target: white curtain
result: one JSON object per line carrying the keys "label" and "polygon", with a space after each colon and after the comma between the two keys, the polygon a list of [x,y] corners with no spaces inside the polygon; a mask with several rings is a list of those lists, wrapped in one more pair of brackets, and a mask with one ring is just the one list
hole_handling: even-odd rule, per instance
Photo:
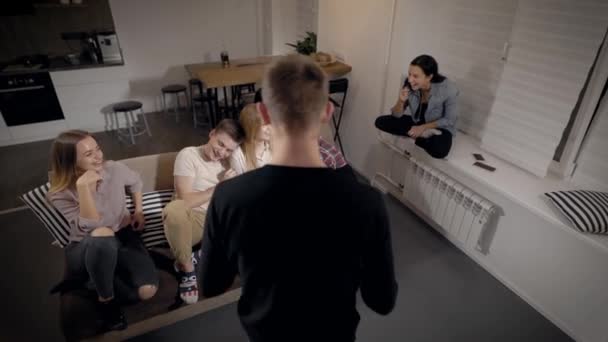
{"label": "white curtain", "polygon": [[541,177],[545,176],[551,161],[602,41],[608,24],[608,2],[604,0],[519,0],[511,36],[508,56],[487,125],[484,130],[481,147]]}

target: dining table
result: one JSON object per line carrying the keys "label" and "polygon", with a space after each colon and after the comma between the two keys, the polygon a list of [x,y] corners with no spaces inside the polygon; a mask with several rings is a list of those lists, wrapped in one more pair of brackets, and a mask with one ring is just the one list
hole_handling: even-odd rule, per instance
{"label": "dining table", "polygon": [[[226,65],[219,61],[202,63],[186,64],[185,67],[191,78],[200,80],[207,93],[207,99],[212,102],[211,124],[213,128],[217,124],[219,117],[219,110],[218,89],[223,89],[224,101],[224,105],[227,111],[231,110],[233,116],[239,115],[236,112],[237,107],[234,100],[240,95],[234,90],[241,86],[246,85],[251,86],[261,81],[266,67],[274,61],[285,56],[261,56],[250,58],[244,58],[232,60]],[[320,65],[329,78],[333,79],[341,77],[347,74],[352,70],[351,66],[339,60],[336,60],[330,63]],[[229,105],[227,88],[231,88],[231,94],[232,106]]]}

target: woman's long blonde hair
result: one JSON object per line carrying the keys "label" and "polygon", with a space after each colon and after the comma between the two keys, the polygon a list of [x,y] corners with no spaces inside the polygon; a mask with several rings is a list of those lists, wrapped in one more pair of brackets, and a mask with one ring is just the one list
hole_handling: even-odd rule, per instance
{"label": "woman's long blonde hair", "polygon": [[50,181],[51,185],[48,193],[56,193],[74,185],[79,175],[77,167],[77,154],[76,147],[77,143],[86,138],[91,136],[89,132],[81,130],[70,130],[59,134],[52,144],[50,156]]}
{"label": "woman's long blonde hair", "polygon": [[252,170],[256,168],[256,151],[255,151],[257,136],[259,131],[263,124],[261,116],[259,115],[255,104],[247,104],[242,110],[240,114],[239,121],[245,132],[245,139],[241,146],[241,148],[245,157],[247,170]]}

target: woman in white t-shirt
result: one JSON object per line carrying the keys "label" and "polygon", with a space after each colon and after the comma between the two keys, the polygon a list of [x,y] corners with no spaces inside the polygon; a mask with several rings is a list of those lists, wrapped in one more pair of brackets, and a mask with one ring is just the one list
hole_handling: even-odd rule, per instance
{"label": "woman in white t-shirt", "polygon": [[270,138],[271,136],[270,125],[264,125],[261,117],[258,113],[255,104],[249,104],[244,107],[240,114],[239,121],[245,132],[246,138],[239,148],[234,151],[230,160],[230,165],[237,175],[239,175],[263,166],[269,163],[272,157],[270,145]]}

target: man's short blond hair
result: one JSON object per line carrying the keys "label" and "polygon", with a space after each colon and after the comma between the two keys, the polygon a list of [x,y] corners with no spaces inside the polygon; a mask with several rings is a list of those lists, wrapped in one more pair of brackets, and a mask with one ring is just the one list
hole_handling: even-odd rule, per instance
{"label": "man's short blond hair", "polygon": [[288,132],[296,133],[307,128],[320,120],[319,114],[323,111],[328,101],[328,82],[326,74],[310,57],[299,55],[291,55],[274,62],[265,73],[262,90],[264,102],[268,109],[273,120],[285,126]]}

